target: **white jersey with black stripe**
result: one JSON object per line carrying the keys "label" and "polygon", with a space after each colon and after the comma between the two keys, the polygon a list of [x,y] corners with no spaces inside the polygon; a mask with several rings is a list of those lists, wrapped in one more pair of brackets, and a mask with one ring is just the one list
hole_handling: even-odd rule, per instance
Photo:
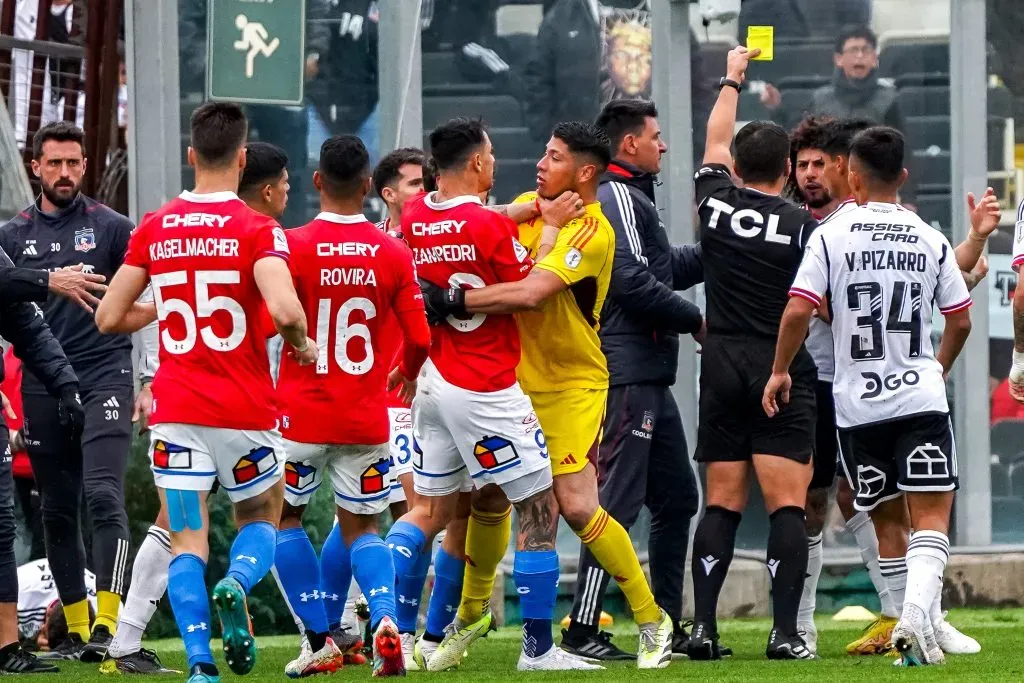
{"label": "white jersey with black stripe", "polygon": [[[28,639],[36,637],[44,622],[46,612],[50,604],[59,599],[57,590],[47,558],[25,563],[17,569],[19,591],[17,604],[19,633],[20,637]],[[85,570],[85,581],[88,599],[96,610],[96,579],[92,572]]]}
{"label": "white jersey with black stripe", "polygon": [[827,299],[831,316],[835,365],[834,391],[837,425],[842,429],[923,414],[948,413],[945,385],[932,343],[932,314],[935,306],[944,314],[965,310],[972,302],[948,239],[913,213],[898,205],[872,202],[830,216],[811,237],[790,293],[818,304]]}

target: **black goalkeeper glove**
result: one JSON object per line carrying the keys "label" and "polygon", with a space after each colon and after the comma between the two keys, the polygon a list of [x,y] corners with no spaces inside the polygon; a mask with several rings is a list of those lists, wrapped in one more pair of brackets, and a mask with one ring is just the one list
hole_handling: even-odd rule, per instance
{"label": "black goalkeeper glove", "polygon": [[449,315],[465,315],[465,290],[458,288],[443,288],[420,278],[419,283],[423,296],[428,322],[432,325],[438,325],[443,323]]}
{"label": "black goalkeeper glove", "polygon": [[77,385],[67,385],[61,389],[58,411],[59,421],[62,427],[72,432],[72,441],[76,442],[80,440],[84,428],[85,416],[84,409],[80,399]]}

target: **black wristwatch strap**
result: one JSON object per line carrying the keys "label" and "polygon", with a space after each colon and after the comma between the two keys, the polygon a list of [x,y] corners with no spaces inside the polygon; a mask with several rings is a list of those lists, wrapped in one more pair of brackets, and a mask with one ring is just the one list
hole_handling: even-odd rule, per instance
{"label": "black wristwatch strap", "polygon": [[724,77],[719,80],[719,88],[726,87],[726,86],[734,88],[739,92],[741,92],[742,88],[741,84],[733,80]]}

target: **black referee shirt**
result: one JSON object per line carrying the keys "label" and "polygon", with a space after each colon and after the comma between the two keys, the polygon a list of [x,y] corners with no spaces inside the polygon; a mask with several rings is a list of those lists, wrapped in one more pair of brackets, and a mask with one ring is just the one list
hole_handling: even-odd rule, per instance
{"label": "black referee shirt", "polygon": [[706,299],[706,322],[709,333],[752,336],[776,339],[782,315],[788,300],[788,293],[801,260],[804,248],[817,223],[809,213],[783,198],[736,186],[727,167],[720,164],[707,164],[700,168],[695,177],[696,198],[700,220]]}
{"label": "black referee shirt", "polygon": [[[87,271],[103,275],[109,281],[123,262],[129,238],[134,227],[130,220],[96,201],[80,194],[71,205],[51,215],[40,210],[38,201],[0,228],[0,246],[17,266],[51,271],[83,262]],[[94,318],[73,301],[50,294],[41,306],[46,322],[62,347],[83,388],[97,388],[132,384],[131,335],[103,335],[97,329]],[[46,391],[30,370],[24,375],[23,391],[38,394]]]}

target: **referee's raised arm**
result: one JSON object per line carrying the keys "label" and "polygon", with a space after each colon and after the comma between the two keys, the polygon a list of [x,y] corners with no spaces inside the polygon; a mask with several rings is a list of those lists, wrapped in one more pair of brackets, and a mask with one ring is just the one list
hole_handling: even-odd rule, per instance
{"label": "referee's raised arm", "polygon": [[745,77],[745,73],[750,59],[760,54],[760,49],[749,50],[743,46],[738,46],[728,53],[726,76],[719,81],[719,94],[708,121],[705,149],[703,164],[722,164],[731,168],[733,164],[731,149],[735,126],[740,93]]}

